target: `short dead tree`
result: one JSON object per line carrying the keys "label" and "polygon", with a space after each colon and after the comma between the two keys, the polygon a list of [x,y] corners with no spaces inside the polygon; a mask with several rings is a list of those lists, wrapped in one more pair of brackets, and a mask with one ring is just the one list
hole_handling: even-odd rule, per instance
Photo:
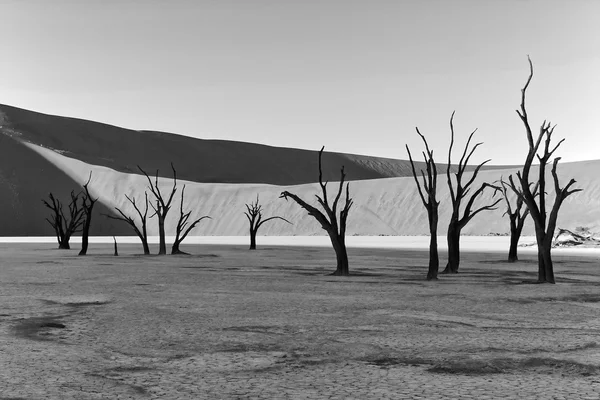
{"label": "short dead tree", "polygon": [[[454,174],[456,183],[455,186],[452,181],[451,166],[451,157],[454,140],[454,128],[453,124],[454,112],[453,112],[450,120],[451,138],[448,154],[448,163],[446,172],[447,176],[447,181],[450,193],[452,205],[452,212],[447,234],[448,252],[448,262],[443,273],[457,273],[460,262],[460,239],[461,231],[464,227],[470,221],[479,213],[486,210],[495,210],[494,206],[499,203],[502,199],[498,199],[491,204],[480,207],[472,211],[472,209],[477,198],[484,193],[485,188],[490,188],[494,190],[493,197],[499,189],[498,187],[485,182],[466,199],[481,168],[491,160],[489,159],[481,163],[474,169],[470,178],[463,185],[462,181],[470,158],[474,152],[483,142],[475,144],[469,151],[469,146],[472,138],[477,129],[470,134],[457,167],[457,172]],[[467,201],[461,217],[461,205],[464,199]]]}
{"label": "short dead tree", "polygon": [[138,169],[145,175],[148,181],[149,185],[148,187],[155,198],[156,207],[151,201],[150,204],[154,211],[154,214],[149,217],[151,218],[157,215],[159,230],[159,250],[158,255],[166,255],[165,222],[166,217],[171,207],[171,203],[177,190],[176,186],[177,180],[176,171],[172,163],[171,164],[174,178],[172,190],[166,202],[158,184],[158,169],[156,172],[155,181],[153,184],[147,173],[138,165]]}
{"label": "short dead tree", "polygon": [[84,214],[83,209],[78,207],[79,194],[75,195],[74,190],[70,193],[71,201],[68,207],[68,217],[64,212],[62,203],[51,193],[49,195],[50,202],[42,199],[43,204],[51,210],[52,214],[50,218],[46,218],[46,221],[53,227],[58,241],[59,249],[70,249],[69,241],[73,234],[81,231],[81,227],[83,223]]}
{"label": "short dead tree", "polygon": [[[143,214],[138,206],[135,199],[126,195],[125,196],[134,208],[140,220],[140,226],[139,229],[134,218],[127,215],[119,208],[115,207],[116,210],[121,216],[115,216],[104,214],[103,215],[108,218],[125,222],[129,224],[140,239],[142,243],[144,255],[149,255],[150,251],[148,243],[147,227],[148,201],[148,196],[146,191],[145,194],[145,208]],[[115,247],[116,245],[116,239],[115,241]]]}
{"label": "short dead tree", "polygon": [[191,214],[191,211],[184,212],[183,203],[184,205],[184,198],[185,186],[184,184],[181,194],[180,212],[180,216],[176,228],[176,236],[172,248],[171,254],[189,254],[181,251],[179,247],[181,243],[187,236],[196,226],[198,223],[204,219],[210,219],[210,216],[203,216],[199,218],[194,220],[190,223],[189,219]]}
{"label": "short dead tree", "polygon": [[322,192],[322,196],[316,195],[317,200],[327,215],[324,215],[320,210],[304,201],[296,195],[287,191],[281,193],[280,198],[286,199],[290,198],[303,208],[321,224],[321,226],[328,234],[336,254],[337,264],[336,271],[331,275],[336,275],[345,276],[349,275],[349,268],[347,252],[345,242],[346,224],[349,211],[353,203],[349,193],[349,184],[346,182],[346,197],[344,205],[340,212],[338,224],[337,210],[337,206],[342,194],[344,184],[346,175],[344,171],[344,167],[341,168],[341,174],[338,191],[332,205],[329,205],[326,188],[328,182],[323,183],[322,176],[322,155],[324,146],[319,152],[319,183]]}
{"label": "short dead tree", "polygon": [[[584,189],[570,189],[576,182],[573,178],[561,189],[557,173],[557,167],[560,157],[554,159],[551,171],[554,183],[555,198],[549,216],[546,210],[546,189],[545,172],[547,164],[550,158],[564,140],[560,140],[551,150],[551,140],[555,127],[545,120],[541,125],[538,136],[535,142],[525,106],[526,91],[533,77],[533,64],[528,56],[530,73],[526,83],[522,90],[520,109],[516,111],[523,123],[525,128],[529,149],[522,171],[517,172],[518,185],[510,176],[509,182],[515,193],[521,193],[521,197],[527,206],[534,222],[538,252],[538,283],[555,283],[551,254],[552,242],[560,207],[565,199],[572,194]],[[529,176],[532,164],[536,156],[539,162],[539,176],[538,180],[539,188],[539,193],[537,197]],[[545,136],[545,142],[542,155],[538,154],[539,147]]]}
{"label": "short dead tree", "polygon": [[437,240],[438,210],[440,202],[436,200],[437,180],[437,170],[433,155],[433,150],[430,150],[427,142],[425,138],[416,127],[417,134],[422,138],[426,150],[423,155],[426,166],[426,173],[421,168],[420,173],[422,180],[422,187],[417,175],[415,167],[409,147],[406,144],[406,149],[408,153],[414,179],[421,199],[428,213],[428,218],[430,234],[429,259],[429,266],[427,276],[427,280],[438,280],[439,260]]}
{"label": "short dead tree", "polygon": [[[517,255],[518,244],[524,225],[526,219],[529,214],[529,210],[524,203],[521,191],[516,192],[516,202],[514,208],[511,204],[508,193],[508,188],[512,191],[512,187],[501,178],[500,181],[503,196],[506,206],[506,210],[503,216],[508,215],[510,223],[510,244],[508,256],[508,262],[514,262],[518,261],[518,253]],[[534,196],[536,196],[537,188],[540,186],[536,184],[534,190]],[[512,179],[512,175],[510,175],[508,179]]]}
{"label": "short dead tree", "polygon": [[91,195],[88,187],[92,177],[92,172],[90,172],[89,178],[87,182],[83,186],[84,192],[82,195],[82,207],[85,217],[85,221],[83,225],[82,236],[82,247],[78,255],[86,255],[88,247],[89,241],[89,231],[91,224],[93,208],[98,198],[94,199]]}
{"label": "short dead tree", "polygon": [[247,218],[249,222],[250,240],[250,245],[249,250],[256,250],[256,238],[258,229],[265,223],[271,220],[279,219],[291,224],[288,220],[284,218],[279,216],[275,216],[267,218],[263,220],[262,217],[262,205],[259,204],[259,197],[257,194],[256,202],[248,204],[245,204],[247,211],[244,213]]}
{"label": "short dead tree", "polygon": [[115,236],[113,236],[114,244],[114,256],[118,256],[119,255],[118,252],[118,247],[117,242]]}

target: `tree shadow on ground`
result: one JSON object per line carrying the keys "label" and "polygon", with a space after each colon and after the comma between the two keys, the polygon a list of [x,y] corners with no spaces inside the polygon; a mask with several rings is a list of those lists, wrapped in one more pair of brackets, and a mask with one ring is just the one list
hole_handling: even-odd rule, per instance
{"label": "tree shadow on ground", "polygon": [[61,319],[65,317],[64,315],[60,316],[36,317],[25,319],[18,322],[13,328],[15,336],[22,338],[39,341],[48,341],[53,339],[51,336],[51,331],[55,329],[63,329],[67,326],[61,322]]}
{"label": "tree shadow on ground", "polygon": [[426,366],[428,372],[442,374],[469,375],[469,376],[494,374],[511,373],[526,370],[535,373],[543,374],[554,373],[560,373],[565,376],[588,376],[598,374],[600,368],[594,365],[579,363],[574,361],[540,357],[532,357],[523,359],[503,358],[496,358],[487,360],[475,359],[465,359],[438,361],[417,358],[386,357],[366,361],[369,363],[384,368],[392,368],[397,365],[404,366]]}

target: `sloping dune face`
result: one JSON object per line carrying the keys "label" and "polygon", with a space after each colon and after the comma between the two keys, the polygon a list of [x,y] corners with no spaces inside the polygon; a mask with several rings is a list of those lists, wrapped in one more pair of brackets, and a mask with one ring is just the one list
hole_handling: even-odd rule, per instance
{"label": "sloping dune face", "polygon": [[[42,204],[42,198],[47,199],[50,192],[63,201],[66,210],[71,190],[78,192],[81,188],[81,181],[75,181],[58,167],[20,142],[4,135],[0,135],[0,211],[0,236],[54,236],[54,231],[45,219],[50,216],[50,211]],[[91,230],[91,235],[102,235],[112,231],[116,235],[128,234],[129,230],[117,223],[99,216],[100,213],[112,214],[112,210],[101,204],[97,204]]]}
{"label": "sloping dune face", "polygon": [[[192,210],[192,218],[208,215],[213,219],[203,221],[192,235],[247,235],[247,221],[243,214],[244,204],[253,201],[258,194],[266,216],[279,215],[291,221],[293,225],[278,221],[269,222],[262,227],[260,233],[266,235],[320,235],[324,234],[318,223],[294,202],[278,198],[281,192],[287,190],[316,205],[315,194],[321,194],[317,183],[291,186],[278,186],[262,184],[231,184],[201,183],[179,180],[176,185],[179,189],[174,199],[174,205],[167,218],[166,225],[168,234],[174,234],[174,228],[178,218],[181,187],[186,186],[184,208]],[[348,220],[348,235],[417,235],[428,234],[427,215],[419,197],[412,177],[401,177],[350,182],[350,191],[355,203]],[[125,194],[136,198],[139,204],[143,199],[148,182],[144,176],[119,172],[107,167],[91,165],[62,155],[52,150],[31,144],[25,144],[32,150],[64,172],[75,182],[86,182],[89,171],[93,171],[92,194],[99,197],[101,202],[109,208],[118,207],[131,216],[135,215],[133,208],[125,198]],[[600,179],[594,173],[600,166],[600,161],[559,164],[559,176],[563,186],[571,177],[577,180],[576,186],[585,190],[566,199],[560,212],[558,227],[571,229],[582,225],[596,231],[600,228]],[[497,210],[479,214],[464,228],[463,234],[484,235],[509,232],[508,219],[502,216],[505,210],[504,203],[500,203]],[[443,234],[450,216],[449,194],[444,176],[439,177],[438,197],[441,201],[439,233]],[[492,182],[516,172],[516,169],[483,170],[474,185],[479,186],[483,181]],[[169,193],[173,183],[171,179],[160,178],[159,183],[163,193]],[[492,202],[492,191],[488,191],[476,204],[474,208]],[[149,235],[157,235],[157,229],[155,221],[149,221]],[[337,182],[329,182],[329,193],[335,193],[338,186]],[[526,226],[524,234],[533,234],[533,225],[529,222]],[[548,187],[549,198],[553,200],[554,192]],[[538,175],[534,168],[532,176]]]}
{"label": "sloping dune face", "polygon": [[[314,182],[318,163],[317,151],[274,147],[251,143],[217,140],[203,140],[169,133],[131,130],[85,120],[43,114],[4,105],[0,105],[0,133],[47,148],[54,149],[67,156],[95,165],[108,167],[121,172],[138,173],[137,164],[149,172],[155,172],[158,167],[160,176],[171,177],[170,161],[174,162],[180,178],[196,182],[215,183],[260,183],[284,185]],[[325,152],[323,156],[323,176],[325,180],[339,179],[339,170],[343,164],[350,180],[357,180],[404,176],[411,174],[408,161],[346,154]],[[405,149],[399,149],[399,156],[405,155]]]}

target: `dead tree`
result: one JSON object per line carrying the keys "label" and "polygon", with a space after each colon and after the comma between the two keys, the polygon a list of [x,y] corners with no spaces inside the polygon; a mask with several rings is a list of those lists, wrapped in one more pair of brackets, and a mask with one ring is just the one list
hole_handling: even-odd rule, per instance
{"label": "dead tree", "polygon": [[279,216],[275,216],[267,218],[263,220],[262,217],[262,205],[259,204],[259,198],[257,194],[256,203],[245,204],[247,211],[244,213],[247,218],[249,222],[250,238],[250,245],[249,250],[256,250],[256,237],[258,229],[265,223],[271,220],[280,219],[290,224],[291,224],[288,220],[284,218]]}
{"label": "dead tree", "polygon": [[420,172],[422,179],[422,189],[418,177],[409,147],[406,145],[407,150],[412,169],[413,177],[417,186],[418,192],[428,214],[428,218],[430,234],[429,259],[429,266],[427,276],[427,280],[438,280],[439,260],[437,238],[438,215],[439,201],[436,200],[437,178],[437,170],[433,155],[433,150],[430,150],[427,142],[425,138],[420,132],[418,128],[415,129],[422,139],[426,150],[423,155],[426,166],[426,174],[421,168]]}
{"label": "dead tree", "polygon": [[[140,219],[141,225],[139,229],[137,225],[133,218],[125,214],[122,210],[117,207],[114,207],[121,216],[114,216],[106,214],[102,214],[106,217],[111,219],[123,221],[129,224],[140,239],[142,243],[144,255],[149,255],[150,253],[148,242],[147,229],[148,198],[147,192],[145,192],[145,208],[143,214],[136,203],[135,198],[132,198],[127,195],[125,195],[128,201],[132,204]],[[115,242],[116,245],[116,239]]]}
{"label": "dead tree", "polygon": [[[491,204],[472,210],[475,201],[484,191],[488,187],[494,189],[493,197],[500,188],[485,182],[476,190],[471,195],[467,200],[467,196],[471,190],[474,182],[481,168],[491,160],[489,159],[481,163],[474,169],[470,178],[463,185],[462,181],[470,158],[474,152],[483,142],[475,144],[469,151],[469,146],[472,138],[477,129],[470,134],[459,162],[457,166],[457,171],[454,175],[456,181],[455,188],[452,182],[451,165],[451,157],[454,140],[454,131],[453,120],[455,112],[453,112],[450,120],[451,138],[448,154],[448,163],[446,172],[448,185],[452,204],[452,213],[448,228],[447,236],[448,250],[448,262],[443,273],[457,273],[460,262],[460,234],[465,225],[470,221],[479,213],[486,210],[495,210],[494,206],[502,200],[498,199]],[[461,207],[463,200],[466,200],[466,205],[461,215]]]}
{"label": "dead tree", "polygon": [[87,254],[88,245],[89,231],[91,223],[93,207],[98,199],[99,198],[93,199],[89,191],[88,187],[92,177],[92,172],[90,172],[89,178],[87,182],[83,186],[85,192],[82,195],[82,207],[85,217],[85,221],[83,225],[82,238],[82,247],[79,256]]}
{"label": "dead tree", "polygon": [[184,196],[185,186],[184,184],[181,194],[180,212],[180,216],[176,228],[176,236],[172,248],[171,254],[189,254],[184,252],[179,249],[179,245],[196,226],[199,222],[206,218],[210,219],[210,216],[204,216],[197,219],[193,221],[188,225],[191,211],[184,212],[183,206],[184,202]]}
{"label": "dead tree", "polygon": [[[534,140],[525,105],[526,91],[533,77],[533,64],[528,56],[530,73],[526,83],[521,92],[521,99],[520,110],[516,110],[525,127],[529,150],[522,171],[517,171],[517,177],[520,189],[510,176],[509,182],[515,193],[521,193],[521,197],[527,206],[534,222],[538,252],[538,283],[555,283],[551,253],[552,242],[559,210],[563,202],[569,195],[580,191],[583,189],[575,189],[569,190],[576,182],[573,178],[561,189],[556,171],[560,156],[554,159],[551,171],[554,183],[555,197],[549,216],[546,210],[546,192],[545,169],[550,158],[564,140],[563,138],[551,149],[550,145],[555,126],[551,126],[550,122],[544,121],[540,127],[538,137]],[[529,175],[535,156],[539,162],[539,192],[537,201]],[[545,136],[545,142],[542,155],[538,154],[539,147]]]}
{"label": "dead tree", "polygon": [[159,230],[159,250],[158,255],[162,255],[166,254],[165,225],[165,219],[171,207],[172,200],[177,189],[176,186],[176,171],[172,163],[171,164],[174,176],[173,187],[166,203],[158,185],[158,169],[156,172],[154,185],[147,173],[138,165],[138,169],[145,175],[149,183],[149,189],[155,198],[156,206],[150,202],[150,204],[154,211],[154,214],[149,217],[151,218],[157,215]]}
{"label": "dead tree", "polygon": [[117,242],[115,236],[113,236],[114,244],[114,256],[118,256],[119,255],[118,253],[118,249]]}
{"label": "dead tree", "polygon": [[349,266],[345,238],[347,217],[353,202],[349,194],[349,183],[346,184],[346,197],[344,205],[340,212],[338,225],[337,206],[341,197],[346,175],[342,166],[341,170],[341,177],[337,194],[331,206],[329,204],[326,187],[328,182],[323,183],[322,176],[322,155],[324,147],[319,151],[319,183],[322,192],[322,196],[316,195],[317,200],[327,215],[325,215],[317,208],[309,204],[294,194],[287,191],[281,193],[280,198],[286,199],[290,198],[303,208],[321,224],[321,226],[328,234],[336,254],[337,262],[337,266],[336,271],[331,275],[338,275],[345,276],[349,275]]}
{"label": "dead tree", "polygon": [[[524,225],[526,219],[529,214],[529,210],[526,205],[524,207],[524,202],[520,191],[515,192],[516,196],[516,203],[514,207],[511,206],[508,193],[508,188],[512,188],[511,186],[507,186],[507,184],[501,177],[500,181],[503,197],[507,207],[505,213],[502,215],[508,215],[510,223],[510,244],[508,256],[508,262],[514,262],[518,261],[517,248],[518,250],[518,244]],[[535,185],[534,192],[535,197],[539,185]],[[512,179],[512,175],[510,175],[508,179]]]}
{"label": "dead tree", "polygon": [[74,190],[70,193],[71,201],[68,207],[69,210],[68,217],[64,212],[62,203],[50,192],[49,196],[51,203],[43,199],[42,200],[43,204],[52,211],[52,216],[45,219],[54,229],[59,245],[59,249],[70,249],[70,245],[69,242],[72,235],[77,232],[80,232],[84,216],[83,209],[78,207],[79,194],[75,195]]}

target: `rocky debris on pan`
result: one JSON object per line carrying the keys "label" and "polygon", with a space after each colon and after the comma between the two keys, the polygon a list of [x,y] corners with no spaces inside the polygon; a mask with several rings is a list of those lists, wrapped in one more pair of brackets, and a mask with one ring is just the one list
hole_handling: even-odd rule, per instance
{"label": "rocky debris on pan", "polygon": [[596,247],[600,246],[600,234],[591,232],[588,227],[578,227],[573,231],[566,229],[558,228],[552,243],[553,247],[571,247],[575,246],[590,247]]}

